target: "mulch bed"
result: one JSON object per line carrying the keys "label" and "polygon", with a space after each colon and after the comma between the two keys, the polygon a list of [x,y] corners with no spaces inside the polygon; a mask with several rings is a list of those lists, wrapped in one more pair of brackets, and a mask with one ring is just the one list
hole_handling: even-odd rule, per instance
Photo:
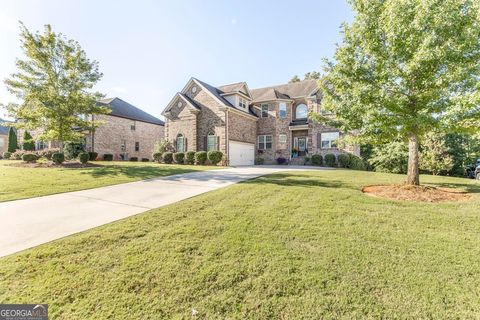
{"label": "mulch bed", "polygon": [[31,163],[20,162],[18,163],[7,164],[10,166],[16,167],[35,168],[73,168],[71,169],[78,168],[99,167],[101,167],[101,165],[88,163],[84,164],[83,164],[79,162],[65,162],[59,165],[56,164],[52,162],[49,162]]}
{"label": "mulch bed", "polygon": [[468,192],[453,189],[443,188],[439,188],[428,186],[395,185],[370,185],[362,188],[362,192],[368,195],[373,196],[397,200],[401,200],[432,203],[441,202],[449,202],[470,200],[471,196]]}

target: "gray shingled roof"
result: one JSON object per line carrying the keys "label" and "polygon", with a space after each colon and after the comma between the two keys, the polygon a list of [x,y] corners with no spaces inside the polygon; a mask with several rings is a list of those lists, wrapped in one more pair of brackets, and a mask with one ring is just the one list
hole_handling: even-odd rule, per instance
{"label": "gray shingled roof", "polygon": [[117,97],[105,99],[99,101],[99,104],[110,107],[112,111],[109,115],[130,119],[160,125],[164,125],[163,121],[130,104]]}
{"label": "gray shingled roof", "polygon": [[253,102],[280,99],[285,99],[297,97],[302,97],[310,95],[318,86],[317,84],[317,80],[306,80],[298,82],[280,85],[250,90],[253,100]]}
{"label": "gray shingled roof", "polygon": [[8,121],[6,120],[0,119],[0,135],[8,135],[9,127],[7,126],[2,125],[2,123],[7,123],[12,121]]}
{"label": "gray shingled roof", "polygon": [[240,82],[236,83],[219,86],[218,89],[224,93],[238,92],[242,92],[242,93],[246,94],[248,93],[244,91],[246,90],[242,90],[246,84],[245,82]]}

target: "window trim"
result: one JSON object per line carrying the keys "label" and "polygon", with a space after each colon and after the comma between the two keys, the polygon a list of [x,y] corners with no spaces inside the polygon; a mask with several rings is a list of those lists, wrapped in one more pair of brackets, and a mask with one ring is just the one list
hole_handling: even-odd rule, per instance
{"label": "window trim", "polygon": [[[287,136],[287,134],[279,134],[278,139],[279,143],[282,144],[286,144],[288,139]],[[285,137],[285,141],[281,141],[280,137],[283,136]]]}
{"label": "window trim", "polygon": [[[283,118],[282,119],[287,117],[287,106],[286,102],[281,102],[279,103],[278,112],[279,118]],[[284,116],[282,116],[282,110],[283,108],[280,108],[283,106],[284,107]]]}
{"label": "window trim", "polygon": [[132,131],[136,131],[136,120],[133,120],[133,124],[130,125],[130,130]]}
{"label": "window trim", "polygon": [[121,144],[120,147],[121,152],[126,152],[126,141],[127,140],[123,139]]}
{"label": "window trim", "polygon": [[140,142],[138,141],[136,142],[135,143],[135,152],[139,152],[140,150]]}
{"label": "window trim", "polygon": [[261,107],[261,117],[263,118],[267,118],[268,116],[268,104],[262,104]]}
{"label": "window trim", "polygon": [[[273,136],[271,135],[261,135],[257,136],[257,149],[260,150],[268,150],[273,149]],[[270,141],[267,141],[267,138],[268,136]],[[269,147],[268,148],[268,143],[271,146]],[[263,144],[263,148],[262,146]]]}
{"label": "window trim", "polygon": [[[179,133],[180,134],[177,134],[175,141],[175,148],[176,152],[184,152],[185,146],[185,136],[183,134]],[[179,138],[181,138],[182,144],[182,150],[179,150],[178,145]]]}
{"label": "window trim", "polygon": [[[215,134],[211,132],[207,136],[206,147],[206,151],[216,151],[217,149],[217,136],[215,136]],[[213,140],[213,148],[211,149],[209,149],[210,142],[209,139],[212,138]]]}
{"label": "window trim", "polygon": [[[319,148],[322,149],[337,149],[338,147],[338,143],[336,142],[332,146],[332,142],[336,141],[340,138],[340,132],[338,131],[330,131],[326,132],[321,132],[320,135],[320,144]],[[324,134],[331,134],[334,133],[338,134],[338,136],[336,139],[332,140],[323,140],[323,139]],[[324,147],[323,144],[324,141],[328,141],[328,147]]]}
{"label": "window trim", "polygon": [[[297,105],[296,104],[295,111],[295,118],[296,120],[300,120],[307,119],[308,117],[308,107],[305,103],[301,103]],[[298,117],[298,109],[300,106],[304,106],[306,109],[306,116],[304,117]]]}

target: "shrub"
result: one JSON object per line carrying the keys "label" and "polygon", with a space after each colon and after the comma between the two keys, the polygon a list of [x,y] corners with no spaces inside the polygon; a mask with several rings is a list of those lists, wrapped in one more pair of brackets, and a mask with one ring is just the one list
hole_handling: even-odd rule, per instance
{"label": "shrub", "polygon": [[364,160],[359,157],[352,154],[350,154],[350,168],[354,170],[363,170],[363,171],[367,170],[367,165]]}
{"label": "shrub", "polygon": [[138,157],[131,157],[130,156],[129,161],[133,162],[137,162],[138,161]]}
{"label": "shrub", "polygon": [[330,167],[334,167],[335,166],[336,158],[334,154],[329,153],[324,156],[324,161],[326,166]]}
{"label": "shrub", "polygon": [[172,143],[164,139],[164,140],[157,141],[154,146],[154,152],[157,153],[163,154],[165,152],[172,152],[174,149]]}
{"label": "shrub", "polygon": [[52,161],[56,164],[60,164],[64,162],[65,160],[65,158],[64,153],[60,152],[57,152],[52,154]]}
{"label": "shrub", "polygon": [[206,163],[207,157],[207,152],[205,151],[199,151],[195,153],[195,159],[196,163],[201,164],[199,165],[204,165]]}
{"label": "shrub", "polygon": [[25,162],[29,163],[33,163],[37,161],[38,159],[38,157],[36,153],[32,152],[27,152],[22,155],[22,160]]}
{"label": "shrub", "polygon": [[154,152],[152,156],[154,161],[160,163],[162,160],[162,153],[160,152]]}
{"label": "shrub", "polygon": [[103,156],[103,160],[106,161],[113,161],[113,155],[111,154],[104,154]]}
{"label": "shrub", "polygon": [[98,153],[96,152],[88,152],[89,156],[89,161],[95,161],[97,159],[98,155]]}
{"label": "shrub", "polygon": [[312,164],[316,166],[321,166],[323,164],[323,160],[321,155],[319,154],[314,154],[313,156],[312,154],[311,160]]}
{"label": "shrub", "polygon": [[171,164],[173,161],[173,153],[171,152],[164,152],[162,155],[163,162],[167,164]]}
{"label": "shrub", "polygon": [[3,158],[6,159],[10,159],[11,155],[11,152],[7,152],[9,151],[3,153]]}
{"label": "shrub", "polygon": [[39,156],[40,157],[44,157],[50,160],[52,159],[52,155],[55,153],[57,153],[61,151],[57,148],[50,148],[48,149],[44,149],[40,151],[37,151],[37,153]]}
{"label": "shrub", "polygon": [[16,130],[12,127],[9,127],[8,136],[8,142],[7,151],[13,153],[18,149],[17,138]]}
{"label": "shrub", "polygon": [[70,142],[65,142],[64,149],[64,154],[66,159],[74,159],[78,157],[78,156],[81,152],[85,152],[83,143],[76,142],[72,142],[68,141]]}
{"label": "shrub", "polygon": [[307,156],[305,156],[305,164],[306,164],[310,163],[311,158]]}
{"label": "shrub", "polygon": [[22,157],[24,153],[24,151],[20,150],[19,150],[15,151],[15,152],[11,154],[11,159],[16,160],[22,160]]}
{"label": "shrub", "polygon": [[86,152],[81,152],[78,156],[79,161],[83,164],[86,164],[90,159],[90,154]]}
{"label": "shrub", "polygon": [[349,154],[341,154],[339,155],[338,156],[338,163],[339,167],[344,168],[349,168],[350,166],[350,158]]}
{"label": "shrub", "polygon": [[255,160],[255,164],[259,165],[263,165],[264,163],[264,158],[260,157],[257,157]]}
{"label": "shrub", "polygon": [[195,152],[193,151],[189,151],[185,153],[185,163],[188,164],[194,164],[195,162]]}
{"label": "shrub", "polygon": [[175,163],[180,164],[184,164],[184,162],[185,154],[182,152],[176,152],[178,153],[174,153],[173,156]]}
{"label": "shrub", "polygon": [[25,130],[23,137],[23,144],[22,146],[23,150],[28,151],[34,151],[35,149],[35,142],[33,139],[33,138],[29,132]]}
{"label": "shrub", "polygon": [[277,160],[276,158],[277,164],[281,165],[286,163],[287,159],[286,159],[282,157],[278,157]]}
{"label": "shrub", "polygon": [[150,162],[150,159],[146,158],[141,158],[141,162]]}
{"label": "shrub", "polygon": [[216,165],[222,160],[223,154],[221,151],[211,150],[213,151],[209,151],[207,154],[208,159],[212,165]]}

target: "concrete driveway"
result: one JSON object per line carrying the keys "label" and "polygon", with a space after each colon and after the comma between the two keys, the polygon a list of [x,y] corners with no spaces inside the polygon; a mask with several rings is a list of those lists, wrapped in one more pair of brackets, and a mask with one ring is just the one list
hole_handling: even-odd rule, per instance
{"label": "concrete driveway", "polygon": [[175,175],[147,180],[92,189],[21,200],[0,203],[0,257],[111,222],[169,204],[242,181],[281,171],[321,169],[317,167],[273,166],[252,166],[250,167],[240,167]]}

